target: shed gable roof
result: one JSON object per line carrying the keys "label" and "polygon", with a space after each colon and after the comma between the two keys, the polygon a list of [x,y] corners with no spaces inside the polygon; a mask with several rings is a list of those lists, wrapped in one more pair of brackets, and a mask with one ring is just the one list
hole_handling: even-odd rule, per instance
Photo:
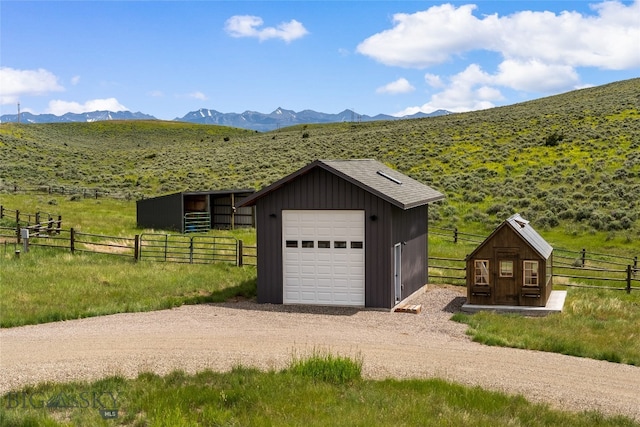
{"label": "shed gable roof", "polygon": [[516,213],[507,219],[506,222],[517,233],[534,249],[545,259],[551,255],[553,249],[535,230],[529,223],[529,222]]}
{"label": "shed gable roof", "polygon": [[542,258],[547,259],[549,258],[553,251],[552,246],[541,237],[529,223],[529,222],[517,213],[507,219],[499,226],[469,255],[467,259],[471,259],[487,242],[489,242],[498,231],[505,227],[509,227],[511,229],[522,238],[524,242],[537,252]]}
{"label": "shed gable roof", "polygon": [[266,187],[242,201],[241,206],[254,205],[256,200],[276,190],[295,179],[318,167],[326,170],[398,207],[405,210],[424,205],[428,203],[443,199],[444,195],[436,190],[386,166],[378,161],[371,159],[359,159],[355,160],[317,160],[295,172]]}

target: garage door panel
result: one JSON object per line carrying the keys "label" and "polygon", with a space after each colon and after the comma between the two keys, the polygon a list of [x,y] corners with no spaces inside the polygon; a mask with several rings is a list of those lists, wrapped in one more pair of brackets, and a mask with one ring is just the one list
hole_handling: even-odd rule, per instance
{"label": "garage door panel", "polygon": [[[284,281],[283,297],[285,303],[319,304],[326,305],[347,305],[364,306],[364,211],[330,211],[283,211],[283,233]],[[360,242],[353,245],[352,241]]]}

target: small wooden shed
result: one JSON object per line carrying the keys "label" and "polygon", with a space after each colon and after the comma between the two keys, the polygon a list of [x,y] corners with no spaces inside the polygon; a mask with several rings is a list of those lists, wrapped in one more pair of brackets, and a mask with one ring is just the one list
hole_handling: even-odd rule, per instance
{"label": "small wooden shed", "polygon": [[239,206],[256,206],[257,250],[257,299],[261,303],[380,307],[389,308],[427,283],[427,259],[428,203],[444,198],[443,194],[374,160],[320,160],[313,162],[243,200]]}
{"label": "small wooden shed", "polygon": [[237,202],[254,193],[254,189],[239,189],[235,190],[180,192],[137,201],[137,226],[143,228],[155,228],[173,230],[183,233],[189,232],[206,231],[213,229],[232,229],[238,227],[255,227],[255,221],[254,211],[251,207],[237,208]]}
{"label": "small wooden shed", "polygon": [[552,290],[552,265],[553,249],[533,228],[528,221],[515,213],[495,229],[489,237],[467,256],[466,265],[468,304],[487,305],[504,305],[545,307]]}

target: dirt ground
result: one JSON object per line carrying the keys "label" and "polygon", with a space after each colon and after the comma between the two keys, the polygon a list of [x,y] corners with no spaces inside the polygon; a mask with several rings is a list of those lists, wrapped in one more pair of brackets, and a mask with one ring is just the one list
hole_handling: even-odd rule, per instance
{"label": "dirt ground", "polygon": [[163,374],[179,368],[191,373],[207,368],[224,371],[239,364],[267,369],[278,369],[287,365],[293,355],[300,356],[319,350],[363,359],[363,374],[369,378],[424,378],[437,377],[465,384],[522,395],[531,401],[547,403],[556,408],[575,411],[598,410],[607,414],[623,414],[640,421],[640,367],[541,352],[485,346],[471,342],[465,334],[466,326],[449,320],[453,312],[457,312],[465,299],[459,288],[432,286],[414,297],[411,302],[424,305],[421,314],[394,313],[384,310],[266,305],[245,301],[189,306],[154,312],[121,314],[0,330],[0,393],[46,380],[59,381],[94,379],[116,374],[133,377],[143,370]]}

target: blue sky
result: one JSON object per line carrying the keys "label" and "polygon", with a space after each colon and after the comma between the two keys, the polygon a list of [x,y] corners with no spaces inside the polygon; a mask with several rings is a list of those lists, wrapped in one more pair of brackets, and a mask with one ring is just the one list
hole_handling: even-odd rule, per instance
{"label": "blue sky", "polygon": [[143,112],[161,119],[173,119],[200,108],[239,113],[249,110],[267,113],[280,107],[297,111],[308,109],[334,114],[348,108],[370,116],[380,113],[400,115],[444,109],[460,112],[506,105],[581,88],[640,76],[640,1],[473,1],[463,2],[399,1],[21,1],[1,0],[0,5],[0,114],[16,114],[18,102],[23,112],[58,114],[102,110]]}

